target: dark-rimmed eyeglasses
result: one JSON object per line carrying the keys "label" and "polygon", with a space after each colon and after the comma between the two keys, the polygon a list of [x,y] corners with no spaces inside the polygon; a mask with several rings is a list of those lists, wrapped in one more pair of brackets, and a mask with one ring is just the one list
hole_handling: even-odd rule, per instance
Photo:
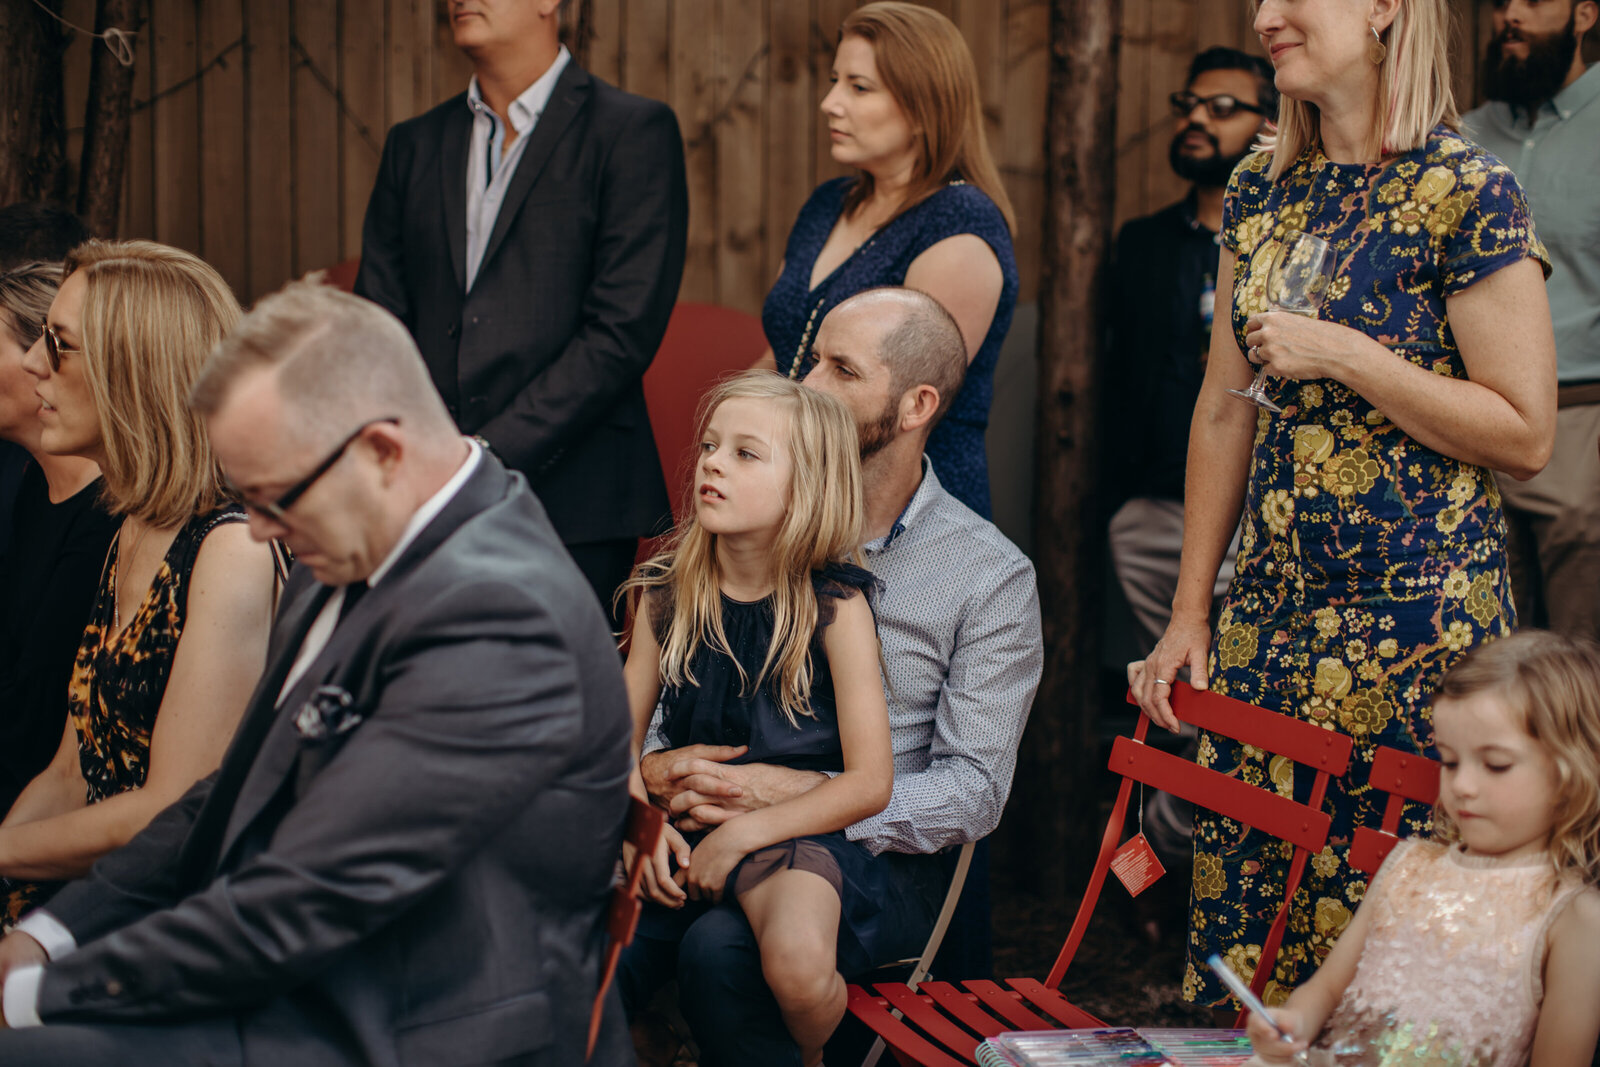
{"label": "dark-rimmed eyeglasses", "polygon": [[1225,120],[1241,110],[1263,116],[1267,114],[1263,108],[1240,100],[1231,94],[1218,94],[1204,98],[1187,91],[1179,91],[1171,94],[1169,100],[1174,116],[1182,117],[1187,116],[1198,106],[1204,105],[1211,118],[1217,120]]}
{"label": "dark-rimmed eyeglasses", "polygon": [[353,431],[323,460],[307,475],[273,501],[263,502],[250,499],[244,492],[230,483],[229,487],[242,505],[250,510],[281,523],[286,523],[288,510],[323,476],[339,461],[348,449],[366,430],[375,425],[385,423],[399,425],[400,417],[381,417],[364,422]]}
{"label": "dark-rimmed eyeglasses", "polygon": [[52,373],[59,372],[62,353],[81,354],[81,349],[68,346],[62,342],[55,328],[47,322],[43,329],[43,337],[47,357]]}

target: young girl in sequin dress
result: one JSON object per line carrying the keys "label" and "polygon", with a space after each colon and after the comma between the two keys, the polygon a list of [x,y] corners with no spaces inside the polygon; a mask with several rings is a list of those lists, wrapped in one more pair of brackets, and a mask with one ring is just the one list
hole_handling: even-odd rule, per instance
{"label": "young girl in sequin dress", "polygon": [[[874,620],[866,595],[874,584],[870,573],[852,563],[861,539],[863,512],[857,434],[849,413],[837,400],[767,372],[747,372],[719,386],[707,400],[692,509],[667,552],[641,565],[625,589],[637,593],[626,677],[638,751],[659,700],[664,709],[663,731],[670,749],[699,743],[748,747],[741,759],[833,774],[808,792],[685,837],[670,826],[643,878],[652,909],[671,909],[685,920],[727,896],[737,900],[758,941],[764,973],[806,1065],[820,1063],[823,1045],[843,1015],[846,996],[836,959],[847,938],[867,936],[881,900],[876,859],[841,831],[887,806],[893,783],[892,751]],[[633,793],[645,797],[642,778],[634,771]]]}
{"label": "young girl in sequin dress", "polygon": [[1600,1027],[1600,730],[1600,648],[1549,633],[1528,631],[1475,648],[1445,676],[1435,695],[1432,714],[1442,771],[1433,838],[1402,841],[1386,859],[1355,916],[1316,974],[1271,1014],[1298,1041],[1287,1043],[1253,1015],[1248,1032],[1260,1061],[1281,1062],[1308,1046],[1311,1064],[1374,1064],[1572,1067],[1590,1064]]}

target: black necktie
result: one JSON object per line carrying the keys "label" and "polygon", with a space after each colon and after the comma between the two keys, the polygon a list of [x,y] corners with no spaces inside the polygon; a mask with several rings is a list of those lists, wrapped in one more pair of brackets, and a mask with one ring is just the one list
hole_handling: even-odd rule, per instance
{"label": "black necktie", "polygon": [[348,583],[344,588],[344,598],[340,608],[336,625],[344,619],[369,589],[368,583],[364,580]]}

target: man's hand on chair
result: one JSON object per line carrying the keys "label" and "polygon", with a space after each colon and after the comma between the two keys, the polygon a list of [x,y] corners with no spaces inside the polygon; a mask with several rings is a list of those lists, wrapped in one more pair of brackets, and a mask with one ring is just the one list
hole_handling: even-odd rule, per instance
{"label": "man's hand on chair", "polygon": [[693,745],[649,754],[640,761],[641,773],[651,800],[666,807],[679,830],[690,832],[719,825],[740,814],[764,808],[806,793],[828,777],[821,773],[763,764],[728,764],[747,750],[742,746]]}

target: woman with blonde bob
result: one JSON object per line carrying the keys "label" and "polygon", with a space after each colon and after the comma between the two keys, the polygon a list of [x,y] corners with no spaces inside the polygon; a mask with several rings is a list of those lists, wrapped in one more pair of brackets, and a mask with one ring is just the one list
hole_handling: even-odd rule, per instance
{"label": "woman with blonde bob", "polygon": [[[663,709],[660,740],[673,749],[699,744],[744,746],[736,762],[758,762],[835,775],[801,796],[732,818],[713,829],[682,834],[670,827],[645,871],[646,913],[631,951],[651,953],[650,944],[677,943],[721,900],[736,900],[755,935],[765,976],[804,1064],[815,1064],[845,1008],[845,985],[840,975],[883,963],[877,912],[891,898],[891,865],[844,836],[844,828],[885,808],[894,785],[889,725],[871,608],[872,575],[855,564],[864,516],[855,424],[840,401],[765,372],[751,370],[717,387],[705,402],[694,502],[665,553],[641,565],[624,589],[633,601],[634,625],[625,671],[638,751],[659,701]],[[644,783],[635,771],[634,795],[645,798]],[[636,960],[624,962],[624,972],[642,971]]]}
{"label": "woman with blonde bob", "polygon": [[121,524],[108,554],[68,687],[68,722],[54,761],[22,793],[0,827],[0,876],[7,880],[6,925],[46,898],[56,881],[83,876],[97,858],[118,847],[218,765],[264,663],[275,582],[268,548],[251,541],[242,508],[228,502],[203,426],[187,405],[187,395],[209,352],[238,319],[241,309],[219,274],[189,253],[150,242],[89,242],[70,253],[41,338],[29,349],[23,365],[37,381],[42,450],[94,461],[103,473],[105,502]]}
{"label": "woman with blonde bob", "polygon": [[[1167,697],[1180,669],[1201,686],[1351,735],[1357,741],[1351,774],[1331,787],[1325,805],[1333,821],[1329,848],[1312,860],[1266,989],[1270,1004],[1311,974],[1349,920],[1366,880],[1345,862],[1352,829],[1380,819],[1366,776],[1376,744],[1424,752],[1434,743],[1428,704],[1432,687],[1464,650],[1514,628],[1500,499],[1491,469],[1528,477],[1545,465],[1554,442],[1555,346],[1543,281],[1549,266],[1516,179],[1505,166],[1458,134],[1448,60],[1450,0],[1259,0],[1254,26],[1271,59],[1281,100],[1277,133],[1235,171],[1225,203],[1217,306],[1232,308],[1232,330],[1213,330],[1207,372],[1192,423],[1182,558],[1171,623],[1152,655],[1128,670],[1140,706],[1157,724],[1177,726]],[[1221,1008],[1228,996],[1203,963],[1214,952],[1251,978],[1289,863],[1278,840],[1201,812],[1195,824],[1195,882],[1185,996]],[[1328,241],[1336,273],[1312,318],[1269,308],[1266,288],[1276,253],[1297,232]],[[1296,789],[1292,769],[1272,755],[1203,734],[1200,760],[1245,780]],[[1212,581],[1243,514],[1237,573],[1211,630]],[[1237,398],[1261,367],[1276,415]]]}
{"label": "woman with blonde bob", "polygon": [[797,379],[809,371],[816,329],[833,306],[867,288],[903,285],[929,293],[956,319],[966,343],[969,365],[966,380],[927,442],[927,452],[945,489],[986,519],[991,511],[984,441],[999,350],[1010,325],[1019,287],[1012,244],[1015,220],[986,139],[976,67],[959,29],[945,16],[919,4],[882,0],[855,9],[844,19],[832,73],[833,86],[821,103],[835,161],[855,169],[854,175],[825,182],[814,191],[791,228],[780,273],[763,306],[763,323],[770,348],[757,364]]}

